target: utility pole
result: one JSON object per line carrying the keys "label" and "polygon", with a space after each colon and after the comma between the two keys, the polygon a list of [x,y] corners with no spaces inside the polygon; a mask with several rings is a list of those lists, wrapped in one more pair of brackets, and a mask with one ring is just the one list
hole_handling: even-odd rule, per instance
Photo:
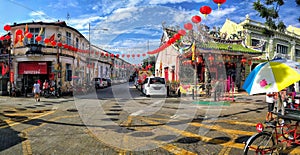
{"label": "utility pole", "polygon": [[90,32],[91,34],[90,30],[91,32],[90,27],[90,22],[89,24],[89,37],[88,35],[89,39],[88,37],[89,45],[89,52],[88,56],[89,54],[88,59],[88,66],[87,64],[88,70],[87,83],[88,85],[90,81],[90,55],[91,49],[90,36]]}

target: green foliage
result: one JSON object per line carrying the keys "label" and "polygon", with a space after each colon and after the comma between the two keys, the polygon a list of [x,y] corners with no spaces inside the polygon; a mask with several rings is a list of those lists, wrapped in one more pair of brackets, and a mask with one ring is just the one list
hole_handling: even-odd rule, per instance
{"label": "green foliage", "polygon": [[[257,1],[253,3],[253,9],[257,11],[260,17],[264,18],[266,20],[265,23],[269,28],[274,30],[278,30],[282,32],[284,31],[286,27],[284,23],[282,21],[278,22],[276,22],[279,17],[279,14],[280,6],[284,5],[284,0],[264,0],[264,3],[261,3],[261,0],[257,0]],[[269,36],[274,35],[272,34],[274,33],[269,30],[265,29],[264,31],[263,29],[263,33]],[[295,0],[296,4],[299,5],[300,5],[300,0]],[[299,23],[300,21],[300,16],[298,19]]]}

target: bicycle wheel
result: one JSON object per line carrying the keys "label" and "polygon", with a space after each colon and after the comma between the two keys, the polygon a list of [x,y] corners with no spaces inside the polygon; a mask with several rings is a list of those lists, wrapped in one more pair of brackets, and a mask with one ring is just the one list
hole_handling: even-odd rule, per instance
{"label": "bicycle wheel", "polygon": [[276,148],[274,147],[275,143],[273,136],[270,133],[266,132],[262,132],[255,135],[254,135],[248,139],[244,148],[244,155],[271,155]]}
{"label": "bicycle wheel", "polygon": [[281,128],[282,135],[285,139],[290,140],[294,140],[294,131],[295,133],[294,129],[295,127],[293,126],[291,121],[289,120],[284,120],[284,124]]}

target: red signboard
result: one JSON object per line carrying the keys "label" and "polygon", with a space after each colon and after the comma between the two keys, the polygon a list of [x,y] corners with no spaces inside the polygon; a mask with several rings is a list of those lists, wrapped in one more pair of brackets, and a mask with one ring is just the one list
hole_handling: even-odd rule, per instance
{"label": "red signboard", "polygon": [[18,70],[18,74],[47,74],[47,62],[19,62]]}

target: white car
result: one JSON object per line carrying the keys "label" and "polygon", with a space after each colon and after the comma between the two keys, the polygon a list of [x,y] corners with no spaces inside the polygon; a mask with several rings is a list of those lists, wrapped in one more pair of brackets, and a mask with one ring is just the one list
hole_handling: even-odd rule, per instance
{"label": "white car", "polygon": [[165,78],[159,77],[147,77],[144,82],[142,86],[142,91],[146,96],[157,95],[163,96],[167,96],[167,90],[166,85]]}

